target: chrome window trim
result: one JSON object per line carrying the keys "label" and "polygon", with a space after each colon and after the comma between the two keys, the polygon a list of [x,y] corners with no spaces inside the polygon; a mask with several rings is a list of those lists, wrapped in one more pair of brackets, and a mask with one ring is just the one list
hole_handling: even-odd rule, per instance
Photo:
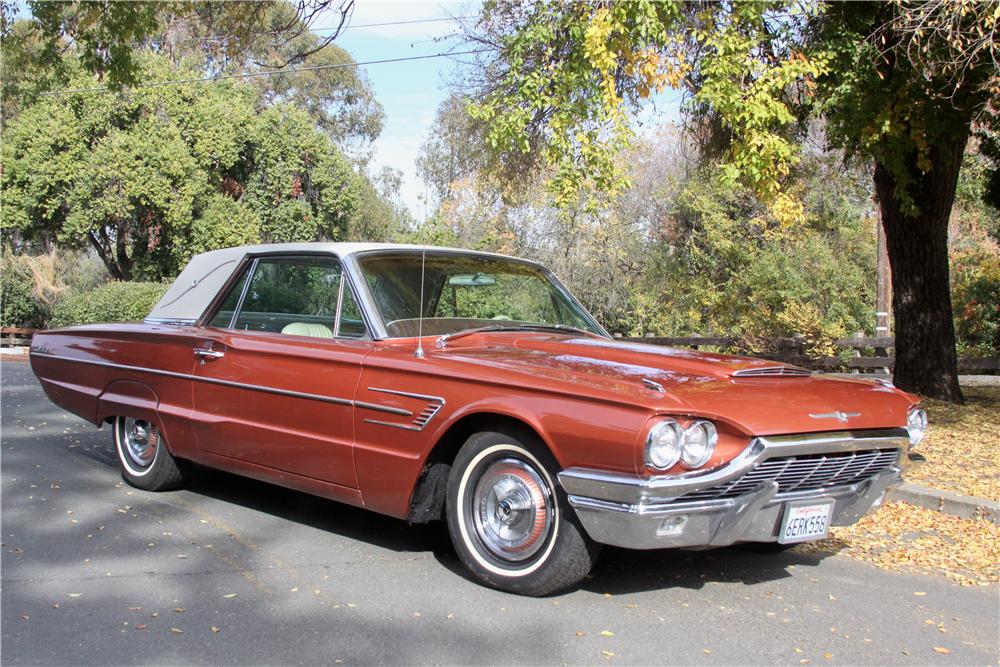
{"label": "chrome window trim", "polygon": [[691,474],[655,476],[644,478],[634,474],[611,472],[587,468],[574,467],[561,471],[558,476],[567,494],[614,502],[645,505],[660,502],[667,502],[684,494],[725,483],[745,474],[763,460],[776,457],[852,451],[863,449],[895,448],[899,450],[898,466],[905,465],[908,436],[904,428],[880,429],[755,437],[743,451],[727,464],[713,470]]}
{"label": "chrome window trim", "polygon": [[246,279],[235,307],[229,323],[226,328],[235,330],[235,323],[242,309],[250,285],[255,275],[258,265],[258,258],[253,258],[246,274]]}
{"label": "chrome window trim", "polygon": [[335,311],[333,334],[337,338],[340,334],[340,327],[344,293],[344,283],[347,281],[343,267],[343,262],[340,262],[341,266],[341,277],[338,284],[338,288],[337,303]]}
{"label": "chrome window trim", "polygon": [[357,263],[357,254],[353,254],[341,259],[344,269],[344,273],[350,277],[351,285],[358,307],[367,321],[370,331],[373,340],[383,340],[388,338],[385,324],[381,317],[364,280],[363,275]]}

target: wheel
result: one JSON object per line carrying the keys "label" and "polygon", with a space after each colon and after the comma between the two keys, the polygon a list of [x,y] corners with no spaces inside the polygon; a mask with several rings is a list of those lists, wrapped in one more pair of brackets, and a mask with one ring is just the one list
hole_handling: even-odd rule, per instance
{"label": "wheel", "polygon": [[458,453],[450,473],[446,510],[448,527],[452,542],[463,564],[478,581],[499,590],[534,596],[545,595],[573,585],[589,573],[598,556],[599,546],[588,537],[569,506],[564,493],[554,482],[557,464],[547,449],[532,437],[498,432],[480,432],[471,436]]}
{"label": "wheel", "polygon": [[184,466],[172,456],[156,424],[131,417],[119,416],[115,418],[113,434],[117,456],[123,472],[123,478],[130,484],[141,489],[153,491],[169,490],[180,487],[184,481]]}

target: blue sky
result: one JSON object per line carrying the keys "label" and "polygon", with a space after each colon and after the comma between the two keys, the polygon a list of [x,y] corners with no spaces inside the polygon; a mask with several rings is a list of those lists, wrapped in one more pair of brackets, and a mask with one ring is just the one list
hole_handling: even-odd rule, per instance
{"label": "blue sky", "polygon": [[[448,94],[447,80],[455,72],[456,62],[448,57],[368,66],[364,70],[375,89],[377,98],[385,110],[385,127],[375,146],[372,171],[388,166],[401,170],[404,175],[402,199],[419,221],[425,217],[425,187],[416,175],[414,161],[432,123],[437,107]],[[480,7],[480,2],[381,2],[373,0],[357,0],[350,24],[356,26],[373,23],[442,19],[438,21],[401,25],[370,27],[352,27],[337,38],[336,43],[347,50],[359,62],[439,53],[457,45],[455,41],[446,39],[457,27],[448,17],[476,15]],[[317,23],[314,28],[324,27]]]}

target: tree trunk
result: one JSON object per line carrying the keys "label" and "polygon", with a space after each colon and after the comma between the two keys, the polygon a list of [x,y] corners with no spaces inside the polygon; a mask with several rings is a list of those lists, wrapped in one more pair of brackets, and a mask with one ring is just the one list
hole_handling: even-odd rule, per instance
{"label": "tree trunk", "polygon": [[894,384],[902,389],[937,399],[961,403],[963,398],[958,382],[958,370],[949,277],[948,226],[968,133],[958,133],[930,149],[931,172],[923,173],[916,167],[916,154],[905,161],[912,181],[907,189],[919,210],[913,213],[907,212],[900,198],[897,178],[884,163],[876,162],[874,181],[880,204],[892,275],[895,345]]}
{"label": "tree trunk", "polygon": [[100,239],[92,230],[86,234],[88,239],[114,280],[120,280],[124,279],[120,270],[114,260],[106,235],[102,233]]}

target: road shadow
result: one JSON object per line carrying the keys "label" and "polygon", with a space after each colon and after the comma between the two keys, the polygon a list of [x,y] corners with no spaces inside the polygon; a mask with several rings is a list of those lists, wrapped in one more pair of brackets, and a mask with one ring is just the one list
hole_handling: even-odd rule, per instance
{"label": "road shadow", "polygon": [[674,587],[699,589],[710,583],[739,583],[749,586],[764,584],[791,577],[790,568],[816,566],[834,551],[807,551],[796,549],[773,553],[761,552],[752,545],[736,545],[728,547],[706,550],[632,550],[610,547],[605,548],[597,565],[581,586],[582,589],[597,593],[627,594]]}
{"label": "road shadow", "polygon": [[424,525],[411,525],[401,520],[349,505],[233,474],[200,466],[193,466],[191,477],[185,487],[186,491],[331,533],[398,552],[415,553],[452,551],[446,530],[440,522]]}

